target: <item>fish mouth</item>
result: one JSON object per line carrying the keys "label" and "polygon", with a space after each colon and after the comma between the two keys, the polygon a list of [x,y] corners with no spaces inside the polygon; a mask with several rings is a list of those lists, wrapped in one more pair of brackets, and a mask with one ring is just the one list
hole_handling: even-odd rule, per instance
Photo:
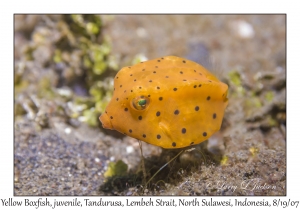
{"label": "fish mouth", "polygon": [[102,126],[102,127],[106,129],[110,129],[113,130],[113,128],[110,118],[109,120],[109,116],[105,113],[103,114],[99,117],[100,122],[101,120]]}

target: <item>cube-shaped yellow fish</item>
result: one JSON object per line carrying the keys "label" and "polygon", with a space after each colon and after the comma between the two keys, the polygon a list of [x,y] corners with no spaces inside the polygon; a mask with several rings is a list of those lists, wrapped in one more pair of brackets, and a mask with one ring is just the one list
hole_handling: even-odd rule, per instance
{"label": "cube-shaped yellow fish", "polygon": [[107,107],[105,112],[100,117],[103,127],[109,129],[113,129],[132,137],[154,145],[166,148],[180,148],[200,143],[206,140],[213,134],[220,129],[225,109],[228,103],[227,94],[228,86],[220,81],[211,73],[202,66],[192,61],[183,58],[172,56],[167,56],[139,63],[133,66],[125,67],[119,71],[114,80],[114,91],[113,96]]}

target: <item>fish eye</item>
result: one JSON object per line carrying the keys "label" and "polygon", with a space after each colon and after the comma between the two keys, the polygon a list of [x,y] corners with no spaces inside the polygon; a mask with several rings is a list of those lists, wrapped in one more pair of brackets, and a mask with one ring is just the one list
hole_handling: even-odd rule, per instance
{"label": "fish eye", "polygon": [[140,106],[144,106],[146,103],[146,99],[140,99],[138,102],[138,103]]}
{"label": "fish eye", "polygon": [[150,101],[149,98],[142,95],[143,96],[139,96],[133,99],[132,100],[132,106],[137,110],[142,110],[146,109],[149,104]]}

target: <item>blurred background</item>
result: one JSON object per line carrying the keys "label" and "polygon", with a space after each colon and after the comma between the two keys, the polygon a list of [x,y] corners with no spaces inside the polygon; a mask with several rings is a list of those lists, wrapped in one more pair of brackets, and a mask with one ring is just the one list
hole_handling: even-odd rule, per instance
{"label": "blurred background", "polygon": [[[229,166],[211,179],[220,179],[221,174],[231,174],[240,163],[243,169],[239,174],[247,174],[246,179],[259,178],[279,187],[274,191],[265,191],[251,192],[255,195],[285,195],[285,142],[286,108],[286,15],[77,15],[21,15],[14,15],[14,102],[15,132],[15,195],[84,195],[103,194],[103,190],[99,190],[106,179],[104,175],[111,163],[123,160],[126,173],[137,168],[140,160],[139,150],[135,140],[112,131],[102,129],[98,117],[104,110],[112,95],[114,76],[122,67],[163,56],[173,55],[187,58],[203,65],[213,72],[223,81],[229,85],[229,104],[223,124],[222,138],[210,139],[206,146],[211,154],[218,156],[212,170],[218,171],[219,167]],[[200,183],[196,195],[243,194],[247,192],[213,191],[200,191]],[[145,157],[159,156],[162,151],[150,145],[145,145]],[[109,194],[134,195],[135,189],[117,187],[116,191],[109,191]],[[174,187],[158,194],[173,194],[177,184],[185,180],[172,178]],[[191,192],[186,188],[175,193],[192,195],[195,191]],[[156,159],[152,159],[152,164],[159,165]],[[261,167],[263,159],[266,165]],[[158,193],[150,190],[149,194]]]}

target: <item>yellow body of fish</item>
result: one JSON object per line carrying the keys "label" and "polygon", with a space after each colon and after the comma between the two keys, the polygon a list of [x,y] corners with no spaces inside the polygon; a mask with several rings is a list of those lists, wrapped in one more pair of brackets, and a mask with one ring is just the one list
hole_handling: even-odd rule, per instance
{"label": "yellow body of fish", "polygon": [[228,86],[220,81],[211,73],[202,66],[192,61],[183,58],[172,56],[167,56],[139,63],[133,66],[125,67],[119,71],[114,80],[114,91],[113,96],[107,107],[105,112],[100,116],[100,120],[104,128],[116,130],[127,135],[151,144],[166,148],[180,148],[200,143],[206,140],[214,133],[220,129],[225,109],[228,103],[227,94]]}

